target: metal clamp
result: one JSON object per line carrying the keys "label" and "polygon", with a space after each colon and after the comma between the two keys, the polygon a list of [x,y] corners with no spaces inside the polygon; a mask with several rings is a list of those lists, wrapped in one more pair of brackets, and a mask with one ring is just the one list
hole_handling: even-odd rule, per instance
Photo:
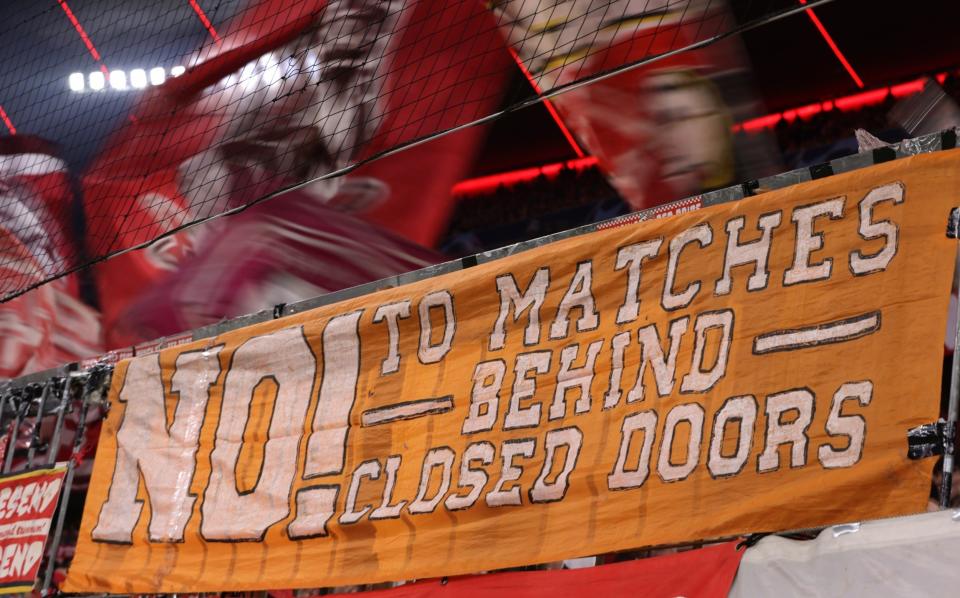
{"label": "metal clamp", "polygon": [[958,239],[960,236],[960,208],[951,208],[948,218],[946,233],[947,238],[954,239]]}
{"label": "metal clamp", "polygon": [[955,424],[941,420],[935,423],[926,424],[913,428],[907,432],[907,440],[908,448],[907,455],[909,459],[916,460],[944,454],[948,444],[951,454],[953,449],[953,435],[955,431]]}
{"label": "metal clamp", "polygon": [[833,526],[831,530],[833,538],[837,538],[843,535],[859,532],[861,528],[861,524],[858,522],[854,523],[844,524]]}

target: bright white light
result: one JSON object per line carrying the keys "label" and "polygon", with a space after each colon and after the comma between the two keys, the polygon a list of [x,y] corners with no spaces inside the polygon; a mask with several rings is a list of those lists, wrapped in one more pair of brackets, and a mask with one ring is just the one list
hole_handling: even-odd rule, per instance
{"label": "bright white light", "polygon": [[69,87],[72,91],[77,92],[82,92],[85,87],[85,77],[83,73],[72,73],[68,79]]}
{"label": "bright white light", "polygon": [[258,65],[256,61],[251,61],[244,66],[239,75],[239,85],[248,91],[256,88],[258,78],[256,73]]}
{"label": "bright white light", "polygon": [[105,78],[102,72],[97,71],[90,73],[88,79],[89,85],[92,90],[99,91],[104,89],[105,85]]}
{"label": "bright white light", "polygon": [[266,85],[271,86],[277,83],[282,79],[283,73],[282,73],[278,57],[272,53],[267,55],[268,57],[267,66],[263,74],[264,81]]}
{"label": "bright white light", "polygon": [[150,80],[151,85],[160,85],[164,83],[165,79],[165,69],[162,67],[157,67],[150,70],[149,74]]}
{"label": "bright white light", "polygon": [[130,83],[132,87],[139,89],[145,88],[147,85],[147,74],[145,70],[141,69],[135,69],[130,72]]}
{"label": "bright white light", "polygon": [[[105,75],[102,71],[89,73],[86,77],[83,73],[73,73],[68,76],[68,85],[71,90],[78,93],[85,91],[85,82],[91,91],[99,91],[109,88],[114,90],[125,91],[131,88],[138,89],[144,89],[150,85],[162,85],[168,76],[165,67],[155,67],[150,69],[137,68],[127,72],[123,70],[114,70]],[[184,73],[186,69],[182,66],[176,66],[169,70],[169,76],[177,76]]]}
{"label": "bright white light", "polygon": [[121,70],[115,70],[110,72],[109,81],[111,87],[116,90],[125,90],[127,87],[127,80],[126,73]]}

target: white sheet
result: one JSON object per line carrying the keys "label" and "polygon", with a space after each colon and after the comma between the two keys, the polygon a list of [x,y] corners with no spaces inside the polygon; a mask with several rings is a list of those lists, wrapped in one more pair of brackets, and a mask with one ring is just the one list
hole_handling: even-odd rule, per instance
{"label": "white sheet", "polygon": [[775,537],[765,538],[746,551],[730,594],[731,598],[780,598],[841,597],[848,598],[907,597],[911,598],[960,597],[960,510],[949,510],[825,529],[814,541],[798,541]]}

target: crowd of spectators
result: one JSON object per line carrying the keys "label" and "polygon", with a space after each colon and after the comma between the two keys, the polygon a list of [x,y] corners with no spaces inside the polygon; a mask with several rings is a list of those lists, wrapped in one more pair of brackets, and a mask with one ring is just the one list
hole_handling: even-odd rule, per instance
{"label": "crowd of spectators", "polygon": [[[802,167],[814,162],[821,162],[855,152],[856,144],[853,140],[853,132],[857,129],[863,129],[887,142],[897,142],[917,132],[905,129],[895,116],[897,106],[910,101],[910,96],[897,97],[889,93],[876,103],[867,103],[855,109],[841,109],[835,106],[830,109],[788,119],[782,119],[773,126],[773,133],[783,157],[784,163],[788,168]],[[950,72],[939,84],[948,99],[960,105],[960,76]],[[741,131],[739,135],[750,135],[750,132]]]}
{"label": "crowd of spectators", "polygon": [[[789,158],[810,150],[832,145],[840,141],[851,138],[856,129],[861,128],[881,137],[903,135],[903,131],[889,122],[888,115],[897,100],[888,94],[880,103],[863,107],[857,110],[844,110],[834,109],[818,112],[806,118],[782,119],[775,125],[773,130],[778,146],[789,163]],[[747,135],[751,133],[740,133]]]}
{"label": "crowd of spectators", "polygon": [[469,255],[566,230],[626,213],[629,208],[596,167],[580,170],[564,169],[552,177],[541,175],[531,180],[507,186],[502,184],[490,192],[461,198],[458,202],[447,235],[440,248],[443,253],[452,257]]}
{"label": "crowd of spectators", "polygon": [[[543,175],[527,181],[493,188],[489,192],[462,197],[458,203],[446,237],[439,249],[452,257],[472,254],[566,230],[626,213],[628,208],[597,167],[579,170],[565,169],[552,178]],[[770,129],[737,130],[736,136],[770,135],[781,155],[775,157],[785,171],[820,163],[857,152],[854,130],[863,129],[887,142],[895,142],[912,135],[890,115],[903,100],[889,93],[876,103],[866,103],[856,109],[841,109],[836,107],[811,114],[782,118]],[[960,105],[960,76],[949,74],[940,85],[949,98]]]}

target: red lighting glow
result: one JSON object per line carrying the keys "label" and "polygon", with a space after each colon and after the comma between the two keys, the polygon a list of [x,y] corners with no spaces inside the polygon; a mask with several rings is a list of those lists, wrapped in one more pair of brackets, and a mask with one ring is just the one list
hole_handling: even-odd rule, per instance
{"label": "red lighting glow", "polygon": [[[888,96],[899,99],[921,92],[929,80],[924,77],[896,85],[863,92],[787,110],[780,113],[772,114],[749,120],[733,126],[732,132],[737,133],[741,131],[751,132],[774,127],[781,119],[791,123],[798,118],[802,120],[807,120],[819,113],[837,109],[843,111],[854,111],[869,106],[879,104],[886,100]],[[941,85],[946,79],[947,73],[940,73],[934,77]]]}
{"label": "red lighting glow", "polygon": [[849,111],[858,110],[867,106],[881,103],[885,100],[890,90],[889,88],[882,88],[836,99],[834,102],[835,107],[842,111]]}
{"label": "red lighting glow", "polygon": [[832,109],[832,103],[828,107],[826,102],[824,105],[817,103],[797,108],[796,111],[797,116],[802,119],[808,119],[824,110]]}
{"label": "red lighting glow", "polygon": [[597,163],[597,158],[590,156],[586,157],[532,168],[523,169],[461,181],[455,185],[452,190],[453,195],[461,197],[486,193],[494,190],[501,185],[508,186],[533,180],[540,176],[553,177],[565,169],[580,171],[594,167]]}
{"label": "red lighting glow", "polygon": [[925,79],[918,79],[913,81],[912,81],[890,87],[890,93],[896,98],[900,98],[918,93],[922,91],[925,85]]}
{"label": "red lighting glow", "polygon": [[7,114],[4,108],[0,105],[0,117],[7,128],[11,135],[16,135],[16,129]]}
{"label": "red lighting glow", "polygon": [[76,17],[66,2],[66,0],[57,0],[59,4],[75,29],[91,55],[96,62],[99,63],[100,69],[107,78],[109,75],[109,71],[103,62],[100,54]]}
{"label": "red lighting glow", "polygon": [[196,13],[199,19],[217,45],[221,44],[221,39],[211,22],[196,0],[189,0],[190,5]]}
{"label": "red lighting glow", "polygon": [[[805,12],[819,31],[826,42],[845,69],[854,81],[858,88],[864,88],[864,83],[848,61],[812,8],[807,8]],[[799,0],[800,5],[806,5],[807,0]]]}
{"label": "red lighting glow", "polygon": [[742,122],[742,130],[746,132],[752,132],[775,126],[782,118],[781,114],[772,114]]}

